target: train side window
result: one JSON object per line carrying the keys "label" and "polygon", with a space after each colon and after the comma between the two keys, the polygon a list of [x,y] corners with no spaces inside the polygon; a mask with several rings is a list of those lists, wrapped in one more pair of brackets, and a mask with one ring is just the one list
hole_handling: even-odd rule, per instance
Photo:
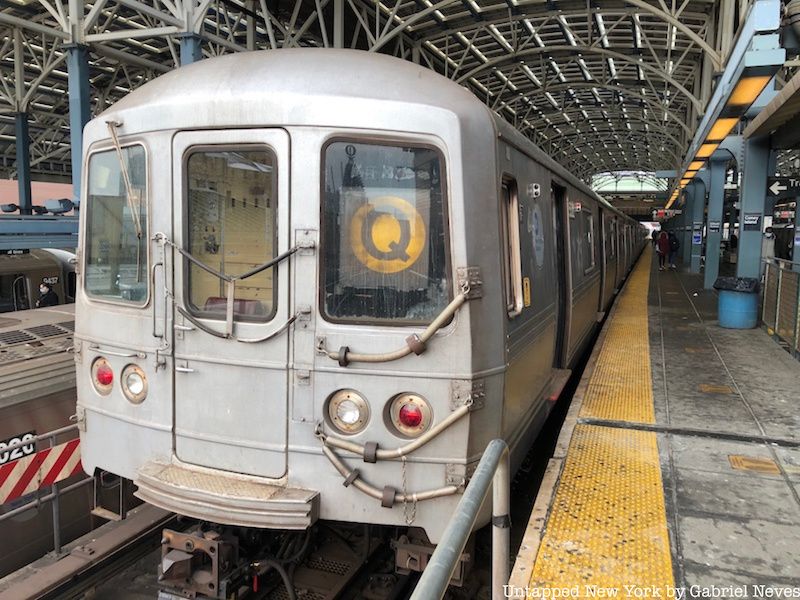
{"label": "train side window", "polygon": [[90,156],[88,170],[88,200],[87,212],[85,288],[88,295],[99,298],[133,303],[141,306],[145,304],[148,294],[148,251],[149,243],[147,209],[147,166],[145,148],[140,144],[122,147],[122,155],[128,176],[126,180],[117,152],[113,149],[94,153]]}
{"label": "train side window", "polygon": [[[275,200],[277,196],[277,159],[273,150],[263,146],[216,146],[192,149],[185,160],[184,183],[187,218],[185,242],[188,252],[202,263],[224,275],[232,276],[245,274],[277,256],[277,208]],[[237,321],[269,321],[276,310],[275,294],[277,286],[274,267],[236,281],[233,314]],[[185,259],[186,307],[193,313],[206,318],[225,319],[227,307],[226,284],[223,280]],[[235,202],[235,198],[248,197],[261,197],[262,202]]]}
{"label": "train side window", "polygon": [[523,291],[522,286],[519,217],[519,204],[517,182],[511,178],[504,178],[502,184],[502,219],[502,242],[504,258],[505,280],[505,295],[507,303],[507,312],[509,317],[513,318],[521,313],[523,305]]}
{"label": "train side window", "polygon": [[585,252],[584,269],[587,272],[594,268],[596,263],[595,233],[593,213],[584,209],[580,212],[583,226],[584,243],[583,247]]}

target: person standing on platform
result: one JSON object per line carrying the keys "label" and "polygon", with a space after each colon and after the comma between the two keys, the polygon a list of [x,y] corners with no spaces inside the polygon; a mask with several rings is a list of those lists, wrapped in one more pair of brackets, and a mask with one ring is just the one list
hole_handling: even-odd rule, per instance
{"label": "person standing on platform", "polygon": [[36,302],[35,307],[39,308],[58,305],[59,301],[58,295],[52,290],[52,286],[48,283],[42,282],[39,287],[40,297]]}
{"label": "person standing on platform", "polygon": [[767,227],[764,232],[762,239],[761,252],[761,278],[763,279],[765,273],[767,261],[772,261],[775,257],[775,235],[772,227]]}
{"label": "person standing on platform", "polygon": [[666,231],[661,231],[657,240],[657,249],[659,264],[659,270],[661,271],[665,270],[665,264],[670,248],[669,237]]}
{"label": "person standing on platform", "polygon": [[676,235],[673,231],[668,231],[669,247],[669,267],[674,270],[677,268],[675,262],[678,250],[680,247],[680,243]]}

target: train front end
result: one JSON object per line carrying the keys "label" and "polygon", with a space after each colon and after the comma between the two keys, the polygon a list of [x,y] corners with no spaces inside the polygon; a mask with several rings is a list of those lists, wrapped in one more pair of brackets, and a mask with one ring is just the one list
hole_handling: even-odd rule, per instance
{"label": "train front end", "polygon": [[[208,522],[269,529],[306,529],[319,519],[421,528],[434,543],[440,536],[486,443],[500,431],[503,365],[487,362],[502,353],[502,334],[473,343],[474,323],[488,322],[493,306],[483,295],[487,285],[499,285],[499,258],[490,249],[498,227],[492,205],[492,126],[489,114],[466,91],[415,65],[359,52],[290,51],[224,57],[184,68],[149,83],[86,126],[80,284],[77,309],[78,412],[85,469],[104,469],[133,480],[142,499],[164,508]],[[482,224],[473,232],[466,226],[465,203]],[[374,96],[346,93],[356,85]],[[399,91],[413,85],[417,91],[413,99]],[[311,95],[307,83],[323,81]],[[469,141],[488,139],[484,149]]]}

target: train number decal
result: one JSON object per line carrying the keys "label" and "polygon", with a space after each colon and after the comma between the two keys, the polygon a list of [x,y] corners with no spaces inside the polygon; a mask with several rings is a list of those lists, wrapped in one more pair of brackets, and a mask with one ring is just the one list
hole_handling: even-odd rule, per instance
{"label": "train number decal", "polygon": [[34,439],[36,435],[35,431],[31,431],[24,434],[13,437],[0,442],[0,465],[18,460],[35,453],[35,442],[7,450],[9,446]]}
{"label": "train number decal", "polygon": [[360,207],[355,213],[350,223],[350,241],[353,252],[359,261],[372,271],[386,274],[399,272],[409,268],[419,259],[425,247],[426,231],[424,220],[414,207],[407,200],[394,196],[383,196],[374,199]]}

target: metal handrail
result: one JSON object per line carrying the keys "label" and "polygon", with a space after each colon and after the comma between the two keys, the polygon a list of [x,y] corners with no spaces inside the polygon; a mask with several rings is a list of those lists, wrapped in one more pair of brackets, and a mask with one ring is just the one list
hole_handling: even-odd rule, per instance
{"label": "metal handrail", "polygon": [[412,595],[411,600],[439,600],[444,596],[476,521],[481,508],[491,485],[493,490],[492,507],[492,600],[501,600],[505,598],[504,587],[509,578],[510,532],[510,473],[509,450],[505,440],[495,439],[489,443],[442,537],[424,571]]}

